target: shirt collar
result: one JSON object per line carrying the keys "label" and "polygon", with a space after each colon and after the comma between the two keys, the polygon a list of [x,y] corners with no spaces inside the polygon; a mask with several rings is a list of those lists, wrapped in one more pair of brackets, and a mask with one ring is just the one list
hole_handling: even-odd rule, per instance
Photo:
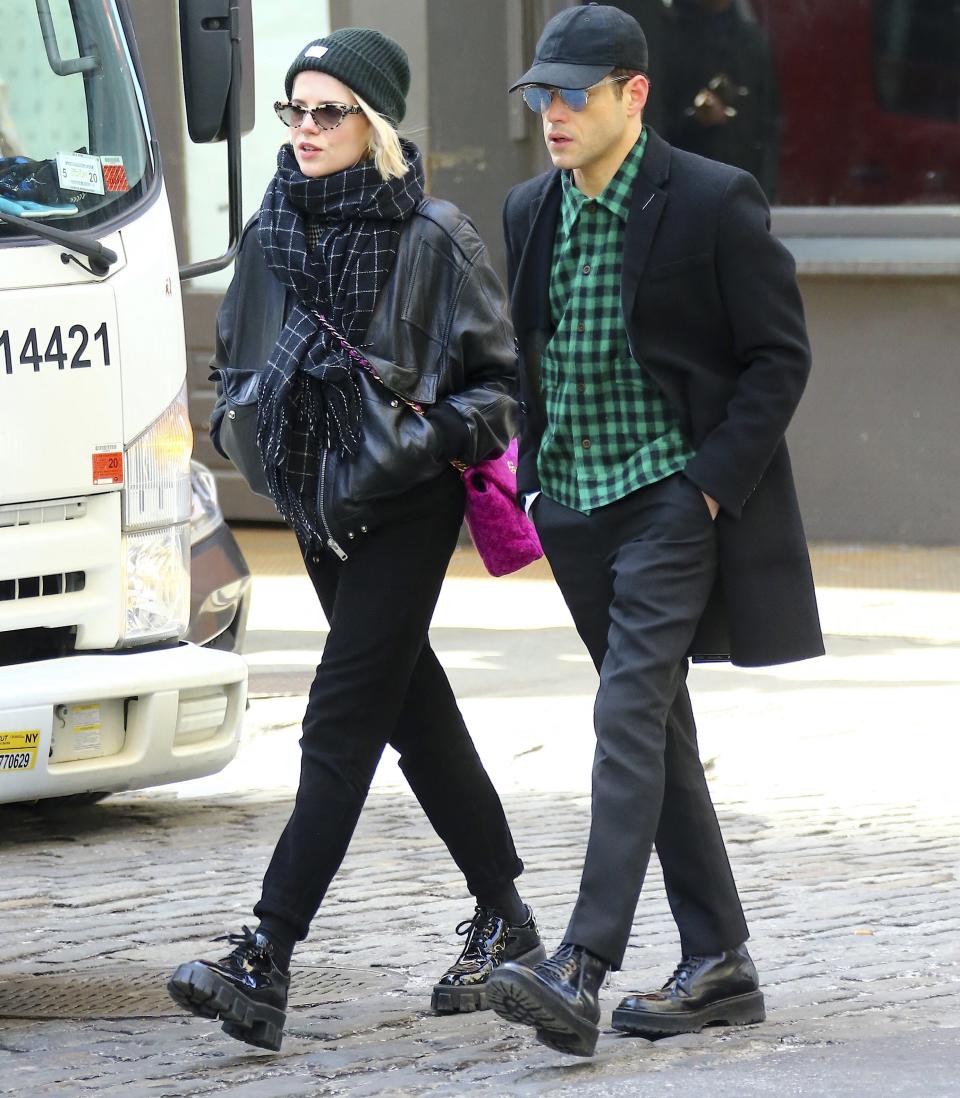
{"label": "shirt collar", "polygon": [[572,230],[584,205],[588,202],[595,201],[625,222],[628,216],[632,194],[647,142],[647,130],[644,126],[638,140],[627,155],[614,176],[600,194],[593,200],[579,190],[574,183],[572,170],[561,172],[563,194],[561,212],[563,227],[567,232]]}

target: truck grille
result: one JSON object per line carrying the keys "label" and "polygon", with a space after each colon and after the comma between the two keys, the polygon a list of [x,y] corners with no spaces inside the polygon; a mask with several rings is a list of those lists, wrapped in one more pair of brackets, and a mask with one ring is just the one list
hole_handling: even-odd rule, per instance
{"label": "truck grille", "polygon": [[0,632],[0,667],[17,664],[62,657],[70,654],[75,650],[76,630],[68,627],[23,629],[7,632]]}
{"label": "truck grille", "polygon": [[71,572],[10,579],[0,579],[0,602],[41,597],[83,591],[85,584],[85,574],[82,570]]}
{"label": "truck grille", "polygon": [[112,649],[118,641],[118,623],[122,620],[123,568],[120,528],[120,496],[115,491],[87,496],[0,505],[0,666],[21,650],[20,659],[48,658],[67,650],[86,651]]}

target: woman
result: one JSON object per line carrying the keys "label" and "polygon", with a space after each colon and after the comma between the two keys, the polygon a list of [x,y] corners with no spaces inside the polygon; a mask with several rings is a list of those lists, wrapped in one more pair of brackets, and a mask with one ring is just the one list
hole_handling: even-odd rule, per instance
{"label": "woman", "polygon": [[[175,1001],[197,1015],[222,1018],[227,1034],[256,1046],[279,1049],[285,1017],[291,952],[307,930],[346,851],[382,751],[388,742],[400,753],[399,766],[477,899],[464,950],[434,988],[432,1008],[442,1013],[485,1007],[484,983],[495,966],[511,957],[533,963],[545,956],[532,914],[513,884],[522,868],[498,797],[475,751],[443,670],[428,642],[428,627],[463,518],[463,486],[450,460],[472,463],[504,451],[515,429],[514,349],[503,294],[472,224],[450,204],[424,197],[421,153],[396,135],[410,81],[407,59],[399,45],[373,30],[348,28],[306,45],[291,65],[284,83],[288,101],[275,106],[289,133],[258,217],[245,234],[234,278],[218,319],[218,360],[223,376],[247,364],[260,367],[256,433],[266,484],[280,512],[294,528],[330,629],[303,720],[301,776],[295,808],[272,856],[254,912],[260,926],[229,938],[235,950],[217,962],[195,961],[179,966],[168,986]],[[215,416],[211,430],[216,442],[222,420]],[[356,361],[358,344],[369,367]]]}

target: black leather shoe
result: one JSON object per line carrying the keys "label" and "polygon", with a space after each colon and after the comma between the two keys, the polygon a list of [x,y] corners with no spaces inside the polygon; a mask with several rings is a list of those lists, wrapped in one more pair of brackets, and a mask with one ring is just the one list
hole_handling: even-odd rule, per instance
{"label": "black leather shoe", "polygon": [[467,938],[458,960],[444,974],[433,988],[431,1008],[435,1013],[445,1014],[487,1009],[486,984],[493,971],[507,960],[527,967],[543,960],[546,956],[532,910],[528,909],[529,918],[521,925],[509,925],[499,912],[477,905],[473,918],[459,924],[455,931]]}
{"label": "black leather shoe", "polygon": [[535,1027],[537,1040],[556,1051],[582,1056],[593,1056],[598,1038],[600,1012],[598,994],[609,965],[579,945],[563,944],[553,956],[529,969],[515,963],[505,963],[494,972],[488,982],[488,1003],[499,1016],[509,1021]]}
{"label": "black leather shoe", "polygon": [[613,1029],[653,1039],[664,1036],[699,1031],[706,1025],[747,1025],[762,1022],[765,1018],[764,998],[759,986],[757,971],[744,944],[735,949],[713,956],[686,956],[660,991],[626,996],[612,1014]]}
{"label": "black leather shoe", "polygon": [[166,987],[176,1004],[196,1015],[223,1021],[223,1031],[236,1039],[255,1046],[276,1051],[280,1049],[285,1021],[290,976],[279,969],[273,959],[273,945],[263,934],[251,932],[245,925],[242,934],[220,938],[237,946],[230,954],[216,962],[198,960],[179,965]]}

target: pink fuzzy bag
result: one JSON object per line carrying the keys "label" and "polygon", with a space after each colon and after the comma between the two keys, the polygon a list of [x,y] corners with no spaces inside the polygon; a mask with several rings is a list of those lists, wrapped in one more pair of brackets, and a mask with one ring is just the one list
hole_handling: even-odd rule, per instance
{"label": "pink fuzzy bag", "polygon": [[543,552],[535,527],[517,501],[517,441],[513,440],[504,454],[469,467],[454,463],[461,473],[466,492],[465,518],[475,547],[487,571],[494,576],[509,574],[542,557]]}

